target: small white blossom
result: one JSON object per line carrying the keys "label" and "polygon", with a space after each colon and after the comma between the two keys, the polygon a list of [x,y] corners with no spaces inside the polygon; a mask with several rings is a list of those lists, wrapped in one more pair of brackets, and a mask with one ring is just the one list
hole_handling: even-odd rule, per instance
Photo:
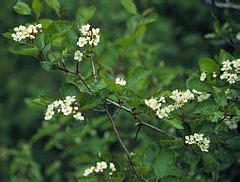
{"label": "small white blossom", "polygon": [[86,37],[79,37],[77,44],[79,47],[82,47],[87,44],[88,41]]}
{"label": "small white blossom", "polygon": [[189,145],[196,144],[198,145],[202,152],[208,152],[209,145],[210,143],[210,139],[208,137],[204,137],[204,135],[202,134],[194,133],[193,135],[185,136],[185,143]]}
{"label": "small white blossom", "polygon": [[40,24],[36,24],[38,25],[30,25],[26,27],[27,26],[20,25],[19,27],[15,27],[14,29],[14,33],[11,34],[13,35],[11,35],[14,41],[18,42],[19,41],[26,39],[35,39],[36,35],[40,32],[42,32],[42,25]]}
{"label": "small white blossom", "polygon": [[239,59],[232,61],[232,62],[234,69],[235,67],[235,72],[238,74],[240,74],[240,59]]}
{"label": "small white blossom", "polygon": [[126,85],[126,81],[122,78],[116,78],[115,81],[115,83],[122,86]]}
{"label": "small white blossom", "polygon": [[228,74],[228,76],[227,81],[231,84],[237,83],[235,82],[238,81],[238,77],[237,74],[233,73],[235,74]]}
{"label": "small white blossom", "polygon": [[79,30],[85,37],[88,33],[90,29],[90,25],[88,24],[84,25],[83,24]]}
{"label": "small white blossom", "polygon": [[77,113],[73,115],[73,118],[77,119],[75,120],[80,120],[80,121],[84,120],[84,116],[83,118],[82,113],[78,112]]}
{"label": "small white blossom", "polygon": [[205,80],[207,75],[206,74],[205,72],[202,72],[200,76],[200,81],[204,81]]}
{"label": "small white blossom", "polygon": [[91,166],[93,167],[88,168],[84,171],[83,176],[87,176],[93,173],[95,168],[96,167]]}
{"label": "small white blossom", "polygon": [[156,100],[158,99],[152,98],[148,100],[145,100],[145,104],[151,108],[151,109],[156,110],[162,105]]}
{"label": "small white blossom", "polygon": [[197,102],[202,102],[202,101],[207,99],[212,95],[205,92],[200,92],[194,89],[191,91],[198,96],[195,97],[197,98]]}
{"label": "small white blossom", "polygon": [[222,62],[223,66],[222,65],[221,71],[225,71],[232,70],[232,65],[231,67],[232,64],[233,63],[228,60]]}
{"label": "small white blossom", "polygon": [[78,62],[82,61],[83,53],[78,50],[76,52],[75,50],[74,56],[74,60],[78,61]]}
{"label": "small white blossom", "polygon": [[215,72],[213,72],[213,76],[212,74],[213,78],[215,78],[217,77],[217,73]]}

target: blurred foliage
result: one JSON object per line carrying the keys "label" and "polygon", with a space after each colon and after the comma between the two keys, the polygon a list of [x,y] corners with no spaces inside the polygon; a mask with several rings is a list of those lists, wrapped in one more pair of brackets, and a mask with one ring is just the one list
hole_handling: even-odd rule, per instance
{"label": "blurred foliage", "polygon": [[[130,72],[137,66],[144,66],[151,69],[151,73],[146,70],[146,75],[151,74],[151,79],[147,80],[142,79],[136,80],[129,78],[130,87],[134,88],[140,98],[147,98],[156,88],[167,89],[184,89],[186,78],[196,70],[197,61],[204,57],[211,57],[219,52],[219,48],[224,48],[236,57],[240,56],[239,51],[232,40],[236,38],[240,28],[237,22],[240,13],[236,11],[219,10],[207,6],[199,0],[186,1],[182,0],[136,0],[136,9],[129,1],[123,0],[112,1],[108,0],[61,0],[57,1],[53,0],[42,0],[43,7],[38,5],[38,0],[24,0],[33,10],[29,9],[21,2],[2,0],[0,17],[1,33],[7,32],[11,28],[19,25],[34,22],[37,18],[46,28],[51,20],[59,19],[74,20],[78,26],[89,21],[93,25],[101,28],[101,42],[96,51],[98,65],[104,68],[110,76],[138,74]],[[109,122],[104,114],[96,114],[93,110],[86,113],[91,119],[84,124],[71,121],[65,118],[56,118],[55,121],[47,122],[43,120],[46,103],[41,101],[50,99],[45,95],[50,95],[59,98],[61,93],[59,91],[64,80],[71,83],[73,78],[69,77],[65,78],[60,72],[48,72],[48,65],[42,65],[46,70],[42,69],[38,61],[32,57],[20,56],[10,54],[8,50],[14,43],[6,39],[3,35],[0,39],[0,81],[1,85],[0,98],[0,171],[1,181],[74,181],[82,175],[84,169],[100,159],[113,161],[117,163],[117,168],[126,172],[128,163],[125,157],[123,161],[123,152],[115,138]],[[139,168],[142,174],[157,173],[158,177],[171,176],[180,176],[180,170],[174,166],[177,154],[171,150],[167,151],[161,150],[157,157],[152,157],[165,145],[182,146],[182,141],[169,141],[147,129],[143,129],[140,133],[137,141],[134,140],[136,129],[128,114],[121,113],[115,118],[119,121],[117,124],[124,142],[135,153],[140,153],[144,156],[136,156],[136,161],[140,161]],[[184,160],[189,161],[189,165],[183,166],[188,172],[182,180],[187,181],[197,180],[206,181],[217,179],[224,181],[232,181],[238,178],[239,163],[233,161],[240,158],[238,152],[231,156],[231,152],[239,149],[239,136],[230,138],[223,135],[221,139],[227,141],[227,150],[217,151],[220,159],[219,161],[210,154],[204,155],[201,160],[193,151],[184,156]],[[63,37],[53,41],[54,48],[58,51],[64,46],[70,49],[72,48],[63,41]],[[157,123],[156,119],[151,118],[152,122],[170,133],[174,131],[163,123]],[[81,71],[87,75],[90,65],[81,65]],[[63,31],[69,32],[59,27],[51,31],[59,31],[58,37],[61,37]],[[200,162],[205,167],[199,169],[199,175],[194,174]],[[111,88],[108,78],[103,78],[106,85]],[[174,181],[174,177],[166,177],[163,181]],[[115,181],[121,181],[123,176],[119,173]],[[201,130],[211,129],[211,123]],[[139,105],[129,99],[126,103]],[[52,42],[50,31],[47,41]],[[222,114],[216,112],[215,120]],[[222,173],[216,173],[215,169],[221,169]],[[134,180],[131,175],[125,178]],[[195,112],[200,112],[201,108],[197,108]],[[153,152],[148,157],[144,154]],[[155,142],[161,140],[161,145]],[[227,162],[221,165],[221,160]],[[212,105],[212,112],[216,111]],[[152,170],[152,163],[156,166]],[[194,76],[189,78],[195,81]],[[141,81],[141,86],[136,82]],[[205,117],[210,117],[207,112]],[[100,84],[95,88],[101,88]],[[139,157],[145,160],[137,160]],[[227,129],[223,127],[222,132]],[[17,15],[16,12],[24,15]],[[40,102],[43,107],[39,106]]]}

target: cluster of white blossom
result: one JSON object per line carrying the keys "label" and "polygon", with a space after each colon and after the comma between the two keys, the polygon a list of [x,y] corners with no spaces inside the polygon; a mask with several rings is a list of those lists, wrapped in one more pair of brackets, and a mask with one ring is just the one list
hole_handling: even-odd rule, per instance
{"label": "cluster of white blossom", "polygon": [[19,41],[26,39],[35,39],[36,35],[40,32],[42,32],[42,25],[40,24],[36,24],[38,25],[30,25],[26,27],[27,26],[20,25],[19,27],[15,27],[14,29],[14,33],[11,34],[12,37],[14,41],[18,42]]}
{"label": "cluster of white blossom", "polygon": [[196,144],[200,147],[201,151],[206,152],[208,152],[210,141],[211,140],[207,137],[204,137],[204,134],[202,134],[194,133],[193,135],[185,136],[185,143],[190,145],[195,144]]}
{"label": "cluster of white blossom", "polygon": [[224,123],[230,128],[228,129],[237,129],[238,125],[238,121],[240,121],[240,118],[238,117],[229,118],[231,117],[229,116],[228,116],[224,119]]}
{"label": "cluster of white blossom", "polygon": [[48,104],[47,110],[45,114],[45,120],[51,120],[55,113],[60,113],[64,115],[65,116],[69,116],[67,115],[73,114],[73,118],[75,118],[77,120],[84,120],[84,117],[83,117],[81,112],[78,112],[78,107],[76,101],[76,97],[74,96],[68,96],[63,100],[57,100],[52,103],[49,106]]}
{"label": "cluster of white blossom", "polygon": [[103,161],[102,162],[98,162],[97,161],[96,166],[91,166],[91,167],[86,169],[83,174],[83,176],[87,176],[93,173],[99,174],[103,174],[104,172],[104,170],[109,169],[109,175],[112,175],[116,170],[115,165],[113,163],[109,163],[109,164],[108,166],[107,162]]}
{"label": "cluster of white blossom", "polygon": [[170,103],[166,102],[166,98],[162,96],[161,95],[160,99],[154,98],[150,98],[149,100],[145,99],[145,104],[153,110],[156,111],[156,115],[161,119],[165,117],[168,117],[169,113],[175,110],[176,109],[181,108],[185,104],[190,101],[196,98],[198,102],[200,102],[209,98],[210,96],[211,95],[205,92],[200,92],[196,90],[193,90],[192,92],[189,90],[184,91],[174,90],[171,94],[169,98],[171,99]]}
{"label": "cluster of white blossom", "polygon": [[115,83],[122,86],[126,85],[126,81],[122,78],[117,77],[115,80]]}
{"label": "cluster of white blossom", "polygon": [[240,72],[240,59],[235,60],[231,61],[227,60],[222,62],[222,66],[221,71],[223,71],[222,76],[221,74],[220,79],[224,79],[228,81],[231,84],[233,84],[240,80],[239,76]]}
{"label": "cluster of white blossom", "polygon": [[[89,24],[85,24],[87,25],[82,25],[80,29],[79,30],[81,34],[81,35],[78,39],[78,40],[77,44],[79,48],[81,48],[88,44],[92,46],[97,46],[100,41],[100,29],[98,28],[91,28]],[[77,50],[74,54],[74,60],[81,61],[82,61],[83,53],[79,50]]]}

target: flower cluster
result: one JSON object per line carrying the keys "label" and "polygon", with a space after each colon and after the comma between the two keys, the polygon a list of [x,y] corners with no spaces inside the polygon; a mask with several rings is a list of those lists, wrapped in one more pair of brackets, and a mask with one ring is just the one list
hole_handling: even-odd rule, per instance
{"label": "flower cluster", "polygon": [[[78,40],[77,44],[79,48],[83,48],[85,45],[89,44],[91,46],[97,46],[100,41],[100,29],[98,28],[91,28],[89,24],[85,24],[87,25],[82,25],[80,29],[79,30],[81,34],[81,35],[78,39]],[[82,52],[79,50],[77,50],[74,54],[74,60],[78,61],[78,62],[82,61],[83,56],[83,52]]]}
{"label": "flower cluster", "polygon": [[222,66],[221,71],[223,71],[222,76],[221,74],[220,79],[224,79],[228,81],[231,85],[232,84],[236,83],[236,81],[239,81],[240,67],[240,59],[238,59],[236,60],[231,61],[227,60],[222,62]]}
{"label": "flower cluster", "polygon": [[126,81],[122,78],[116,78],[115,81],[115,83],[122,86],[126,85]]}
{"label": "flower cluster", "polygon": [[14,41],[18,42],[19,41],[26,39],[35,39],[36,35],[40,32],[42,32],[42,25],[40,24],[36,24],[38,25],[30,25],[26,27],[27,26],[20,25],[19,27],[15,27],[14,29],[14,33],[11,34],[12,37]]}
{"label": "flower cluster", "polygon": [[208,99],[211,95],[205,92],[200,92],[196,90],[193,90],[192,92],[189,90],[183,91],[175,90],[173,90],[169,98],[172,100],[168,101],[171,103],[166,102],[166,98],[162,96],[161,95],[160,99],[154,98],[150,98],[149,100],[145,99],[145,104],[149,107],[154,111],[156,111],[156,115],[161,119],[167,117],[168,117],[169,113],[175,110],[176,109],[180,108],[186,104],[188,102],[194,99],[195,97],[197,100],[197,102],[201,102],[204,100]]}
{"label": "flower cluster", "polygon": [[78,112],[78,106],[76,102],[76,97],[74,96],[68,96],[63,100],[57,100],[52,103],[49,106],[48,104],[47,110],[45,114],[45,120],[51,120],[55,113],[61,113],[65,116],[67,116],[73,114],[73,118],[75,118],[77,120],[84,120],[84,117],[83,117],[81,112]]}
{"label": "flower cluster", "polygon": [[210,139],[208,137],[204,137],[204,134],[202,134],[194,133],[193,135],[185,136],[185,143],[189,145],[196,144],[200,147],[201,151],[206,152],[208,152],[209,145],[210,143]]}
{"label": "flower cluster", "polygon": [[98,162],[97,161],[96,166],[91,166],[91,167],[86,169],[83,174],[83,176],[87,176],[93,173],[99,174],[103,174],[104,172],[104,170],[109,169],[109,175],[112,175],[116,170],[115,165],[113,163],[109,163],[109,164],[108,166],[107,162],[103,161],[102,162]]}
{"label": "flower cluster", "polygon": [[224,123],[230,128],[228,129],[237,129],[238,125],[238,122],[240,119],[239,117],[236,117],[230,118],[230,116],[228,116],[224,119]]}

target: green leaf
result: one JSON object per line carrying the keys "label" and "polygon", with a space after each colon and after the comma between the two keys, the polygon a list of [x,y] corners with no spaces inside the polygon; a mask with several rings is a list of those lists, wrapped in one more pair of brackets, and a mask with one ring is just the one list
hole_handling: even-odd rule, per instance
{"label": "green leaf", "polygon": [[229,60],[235,59],[234,58],[231,54],[226,51],[222,49],[221,48],[220,52],[218,60],[220,64],[221,63],[224,61]]}
{"label": "green leaf", "polygon": [[154,165],[154,171],[155,175],[159,178],[167,177],[168,176],[179,176],[181,171],[180,170],[180,169],[176,167],[175,162],[175,154],[173,152],[169,151],[161,151],[155,160]]}
{"label": "green leaf", "polygon": [[165,124],[169,124],[168,125],[177,129],[184,129],[183,124],[183,122],[174,118],[170,119],[166,119],[162,120]]}
{"label": "green leaf", "polygon": [[31,47],[27,45],[21,44],[18,44],[14,45],[14,46],[10,48],[10,52],[11,52],[18,55],[23,55],[34,56],[38,56],[39,50],[37,47]]}
{"label": "green leaf", "polygon": [[201,92],[212,92],[212,88],[208,83],[200,81],[199,75],[195,74],[194,74],[190,76],[186,83],[187,88],[192,90],[193,89],[194,89]]}
{"label": "green leaf", "polygon": [[46,44],[53,41],[54,39],[62,37],[62,35],[66,33],[72,28],[72,24],[70,22],[66,21],[59,20],[59,21],[54,22],[48,26],[48,27],[45,31],[45,42]]}
{"label": "green leaf", "polygon": [[208,172],[211,172],[218,171],[219,165],[219,163],[218,162],[212,154],[206,154],[204,155],[203,156],[203,162],[204,170]]}
{"label": "green leaf", "polygon": [[87,7],[80,7],[77,12],[76,15],[76,20],[78,25],[81,25],[86,23],[92,18],[96,11],[96,7],[94,6],[91,6]]}
{"label": "green leaf", "polygon": [[132,14],[136,15],[137,13],[137,9],[135,4],[133,0],[120,0],[121,5],[125,8],[125,10]]}
{"label": "green leaf", "polygon": [[40,64],[43,69],[47,71],[51,71],[59,69],[58,68],[56,64],[52,62],[46,61],[41,61]]}
{"label": "green leaf", "polygon": [[67,96],[76,96],[78,99],[80,96],[80,91],[78,87],[74,84],[70,83],[64,83],[62,86],[61,90],[62,96],[66,97]]}
{"label": "green leaf", "polygon": [[104,76],[105,77],[102,77],[104,82],[108,88],[112,89],[114,91],[119,92],[123,90],[124,86],[119,85],[117,84],[112,80]]}
{"label": "green leaf", "polygon": [[138,67],[136,68],[130,72],[130,73],[127,80],[127,85],[128,87],[132,87],[141,81],[145,79],[150,75],[151,71],[148,69],[144,67]]}
{"label": "green leaf", "polygon": [[60,16],[60,4],[58,0],[45,0],[45,2],[49,7],[53,9],[58,16]]}
{"label": "green leaf", "polygon": [[17,2],[13,8],[17,13],[23,15],[27,15],[31,14],[31,10],[29,6],[27,6],[29,5],[23,2]]}
{"label": "green leaf", "polygon": [[33,11],[35,14],[38,19],[40,15],[43,10],[43,7],[40,1],[41,0],[33,0],[32,3],[32,7]]}
{"label": "green leaf", "polygon": [[202,58],[204,59],[199,60],[199,67],[202,73],[203,72],[204,72],[212,74],[214,72],[216,72],[218,75],[220,72],[220,67],[213,59],[207,58]]}

